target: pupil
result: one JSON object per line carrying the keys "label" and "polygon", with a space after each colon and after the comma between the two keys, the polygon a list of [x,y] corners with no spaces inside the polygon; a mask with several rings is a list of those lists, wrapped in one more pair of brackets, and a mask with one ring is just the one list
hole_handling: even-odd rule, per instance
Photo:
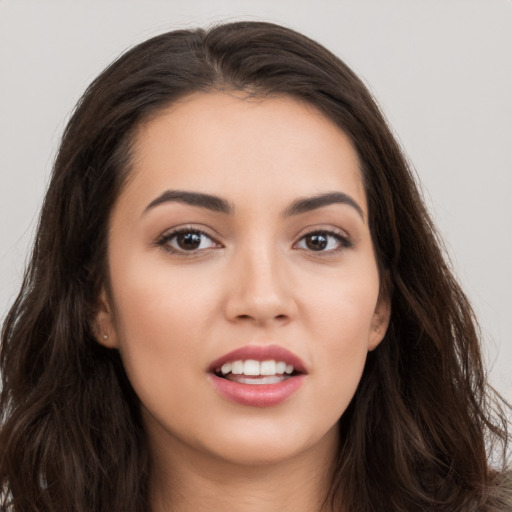
{"label": "pupil", "polygon": [[323,250],[327,245],[327,237],[324,235],[320,234],[316,234],[314,235],[309,235],[306,239],[306,244],[309,249],[316,251]]}
{"label": "pupil", "polygon": [[177,240],[179,246],[183,249],[188,250],[192,250],[197,249],[200,245],[201,241],[201,237],[199,233],[189,232],[187,233],[182,233],[178,235]]}

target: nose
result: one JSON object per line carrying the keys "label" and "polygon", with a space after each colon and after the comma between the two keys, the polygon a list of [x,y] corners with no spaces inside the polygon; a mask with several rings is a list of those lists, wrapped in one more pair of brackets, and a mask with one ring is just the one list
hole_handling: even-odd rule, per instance
{"label": "nose", "polygon": [[232,263],[230,270],[230,283],[228,296],[225,305],[225,314],[229,321],[251,323],[262,326],[287,323],[294,318],[297,312],[297,305],[293,296],[293,286],[287,268],[285,256],[278,256],[277,251],[267,250],[254,251],[248,250],[239,255]]}

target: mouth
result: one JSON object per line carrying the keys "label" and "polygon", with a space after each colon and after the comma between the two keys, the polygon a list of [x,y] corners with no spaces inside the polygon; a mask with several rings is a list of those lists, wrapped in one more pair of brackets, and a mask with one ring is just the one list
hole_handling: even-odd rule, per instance
{"label": "mouth", "polygon": [[299,374],[293,365],[284,361],[268,360],[260,361],[253,359],[239,360],[226,362],[219,368],[215,369],[214,374],[218,377],[234,382],[251,385],[260,385],[277,384],[286,380]]}
{"label": "mouth", "polygon": [[265,346],[259,346],[249,345],[225,355],[213,362],[209,367],[210,380],[219,393],[230,401],[247,406],[263,407],[277,405],[291,397],[301,386],[307,373],[304,363],[296,356],[284,348],[275,345]]}

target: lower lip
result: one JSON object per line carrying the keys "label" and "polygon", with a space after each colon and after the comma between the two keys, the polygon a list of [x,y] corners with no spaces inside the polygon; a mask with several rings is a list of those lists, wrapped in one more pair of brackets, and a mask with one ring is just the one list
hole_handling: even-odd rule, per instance
{"label": "lower lip", "polygon": [[303,384],[305,375],[297,375],[286,379],[281,382],[274,384],[244,384],[232,381],[219,377],[214,374],[209,374],[210,380],[218,392],[227,399],[231,401],[242,405],[256,407],[268,407],[277,405],[282,403],[291,397],[300,387]]}

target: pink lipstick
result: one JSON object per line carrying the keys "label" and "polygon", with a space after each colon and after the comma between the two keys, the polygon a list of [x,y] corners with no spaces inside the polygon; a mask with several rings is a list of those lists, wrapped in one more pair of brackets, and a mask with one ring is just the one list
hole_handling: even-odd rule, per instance
{"label": "pink lipstick", "polygon": [[212,363],[209,368],[209,378],[215,388],[221,395],[229,400],[242,405],[257,407],[265,407],[277,405],[285,401],[295,393],[303,383],[307,372],[304,364],[301,359],[289,351],[276,345],[248,345],[224,355]]}

